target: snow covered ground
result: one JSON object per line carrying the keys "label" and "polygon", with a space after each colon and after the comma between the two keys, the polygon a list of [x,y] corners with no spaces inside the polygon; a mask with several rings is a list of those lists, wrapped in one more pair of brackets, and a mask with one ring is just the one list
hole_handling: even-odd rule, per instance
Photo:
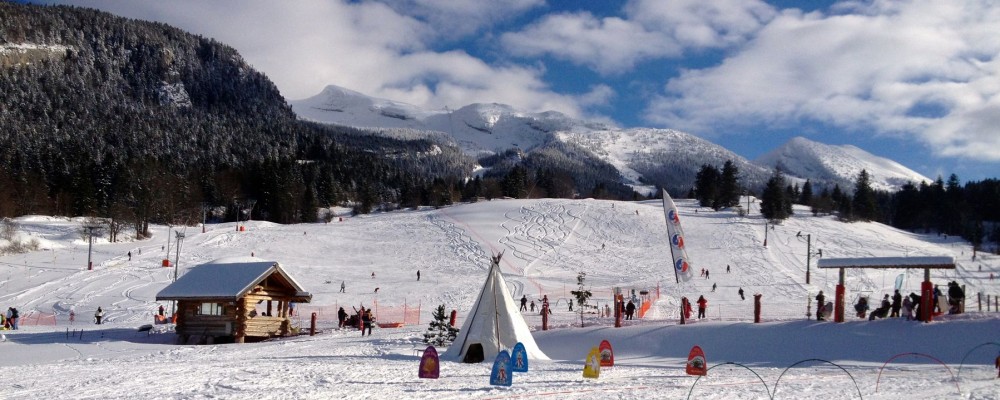
{"label": "snow covered ground", "polygon": [[[279,262],[314,295],[312,304],[298,305],[301,326],[308,326],[308,313],[321,313],[321,334],[237,345],[178,346],[171,332],[137,333],[157,311],[156,293],[173,280],[174,268],[163,268],[169,228],[157,225],[152,240],[93,243],[94,270],[86,270],[88,247],[80,233],[81,220],[36,216],[18,218],[20,239],[37,239],[42,250],[0,257],[0,308],[17,307],[29,324],[33,315],[54,314],[57,325],[24,325],[20,331],[5,331],[0,347],[0,398],[297,398],[623,398],[772,398],[825,399],[1000,398],[1000,381],[992,364],[1000,349],[1000,312],[978,312],[976,293],[1000,295],[1000,280],[989,281],[990,272],[1000,277],[1000,257],[981,253],[973,262],[970,245],[957,239],[904,232],[873,223],[844,224],[827,217],[813,217],[805,210],[767,233],[768,248],[763,247],[764,225],[757,212],[746,219],[728,211],[713,212],[685,199],[678,201],[688,249],[696,271],[706,267],[711,275],[676,284],[671,270],[661,203],[542,199],[489,201],[431,210],[407,211],[351,217],[328,224],[280,225],[251,221],[242,233],[232,223],[186,228],[179,256],[179,272],[217,258],[250,255]],[[458,311],[460,326],[483,282],[491,253],[504,252],[501,265],[514,298],[550,296],[554,311],[550,330],[542,332],[538,313],[523,314],[540,347],[553,360],[533,362],[530,373],[516,374],[511,388],[489,386],[489,364],[442,363],[440,380],[417,379],[418,354],[432,309],[441,304]],[[896,320],[860,320],[848,311],[846,324],[819,322],[806,318],[810,299],[821,289],[832,299],[838,273],[810,267],[811,284],[805,284],[807,233],[814,252],[822,248],[823,257],[906,256],[955,256],[958,270],[932,272],[932,280],[943,286],[952,279],[967,286],[967,314],[941,317],[928,324]],[[614,329],[612,320],[588,313],[584,328],[566,306],[581,271],[598,305],[609,303],[612,287],[662,294],[645,318]],[[404,305],[421,307],[420,324],[393,329],[378,329],[368,338],[353,330],[338,330],[327,321],[337,306],[372,306],[385,310]],[[866,294],[876,301],[891,290],[902,270],[848,271],[847,302]],[[582,378],[583,359],[604,338],[614,345],[616,366],[602,370],[599,380]],[[679,297],[709,299],[708,318],[678,326]],[[688,351],[696,344],[704,348],[711,371],[700,379],[683,373]],[[918,291],[922,271],[906,271],[903,294]],[[752,324],[754,293],[762,294],[762,324]],[[94,325],[91,316],[99,305],[106,311],[106,325]],[[176,243],[171,243],[169,259],[177,257]],[[347,293],[338,293],[343,280]]]}

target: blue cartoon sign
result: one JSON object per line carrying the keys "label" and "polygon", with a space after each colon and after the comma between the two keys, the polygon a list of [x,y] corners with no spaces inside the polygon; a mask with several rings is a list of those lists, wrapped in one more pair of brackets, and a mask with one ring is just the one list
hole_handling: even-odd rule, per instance
{"label": "blue cartoon sign", "polygon": [[512,386],[512,370],[510,354],[505,350],[501,350],[497,356],[494,362],[490,379],[490,384],[498,386]]}
{"label": "blue cartoon sign", "polygon": [[528,359],[524,345],[520,341],[514,347],[511,354],[511,358],[512,370],[515,372],[527,372],[529,368],[529,364]]}

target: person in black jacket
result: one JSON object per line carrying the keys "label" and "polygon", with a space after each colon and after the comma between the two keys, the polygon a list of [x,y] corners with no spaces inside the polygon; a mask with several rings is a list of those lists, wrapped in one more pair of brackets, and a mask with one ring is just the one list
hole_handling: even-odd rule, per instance
{"label": "person in black jacket", "polygon": [[896,318],[900,316],[900,310],[902,306],[902,297],[898,289],[896,289],[892,297],[891,310],[890,317]]}
{"label": "person in black jacket", "polygon": [[339,323],[338,328],[343,328],[348,315],[343,307],[340,307],[338,311],[338,319]]}
{"label": "person in black jacket", "polygon": [[823,321],[825,317],[823,317],[825,305],[825,297],[821,289],[815,298],[817,302],[817,321]]}

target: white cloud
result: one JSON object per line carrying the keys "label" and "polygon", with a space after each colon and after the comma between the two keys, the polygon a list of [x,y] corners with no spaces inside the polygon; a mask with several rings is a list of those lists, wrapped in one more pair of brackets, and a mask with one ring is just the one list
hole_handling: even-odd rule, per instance
{"label": "white cloud", "polygon": [[472,1],[409,0],[385,0],[388,5],[401,14],[414,16],[424,21],[443,37],[453,38],[472,34],[480,30],[508,20],[534,8],[544,6],[544,0],[506,0]]}
{"label": "white cloud", "polygon": [[501,38],[504,47],[515,55],[532,57],[548,54],[583,65],[603,73],[620,73],[633,67],[635,63],[641,60],[666,56],[679,56],[682,49],[675,43],[654,32],[647,31],[641,25],[615,17],[599,19],[587,12],[572,14],[557,14],[548,16],[519,32],[505,33]]}
{"label": "white cloud", "polygon": [[715,0],[711,1],[697,0],[675,0],[671,1],[653,0],[633,0],[626,5],[625,9],[630,19],[650,30],[660,32],[685,48],[716,48],[740,44],[757,31],[767,21],[777,15],[773,7],[759,0]]}
{"label": "white cloud", "polygon": [[[436,2],[421,0],[398,0],[390,3],[315,0],[294,2],[254,1],[203,1],[199,0],[107,2],[91,0],[70,0],[65,3],[100,9],[131,18],[161,21],[191,32],[214,38],[237,49],[247,61],[274,81],[287,99],[300,99],[314,95],[331,83],[374,96],[393,99],[429,107],[460,106],[475,102],[499,102],[530,110],[554,110],[580,117],[582,110],[575,96],[554,93],[542,79],[544,68],[539,66],[491,65],[462,51],[433,52],[428,45],[443,36],[458,34],[454,26],[437,26],[424,20],[451,19],[454,25],[476,26],[464,30],[470,32],[538,5],[540,0],[511,0],[503,2]],[[407,5],[422,18],[400,13],[397,9]]]}
{"label": "white cloud", "polygon": [[852,4],[853,14],[827,15],[786,11],[771,21],[743,48],[713,68],[686,71],[666,85],[666,94],[652,104],[645,117],[652,122],[708,134],[726,129],[764,125],[794,126],[803,120],[819,121],[851,130],[915,138],[939,155],[950,156],[963,155],[982,160],[1000,161],[1000,135],[995,134],[1000,122],[1000,37],[995,34],[996,21],[1000,21],[1000,9],[985,2],[877,2],[865,5]]}
{"label": "white cloud", "polygon": [[586,66],[603,74],[622,73],[628,71],[638,62],[651,59],[680,57],[686,49],[722,48],[742,43],[776,13],[772,7],[760,1],[731,0],[707,2],[700,0],[665,1],[655,0],[633,0],[624,7],[625,17],[597,17],[588,12],[552,14],[518,32],[505,33],[501,38],[503,46],[515,55],[532,57],[548,55]]}

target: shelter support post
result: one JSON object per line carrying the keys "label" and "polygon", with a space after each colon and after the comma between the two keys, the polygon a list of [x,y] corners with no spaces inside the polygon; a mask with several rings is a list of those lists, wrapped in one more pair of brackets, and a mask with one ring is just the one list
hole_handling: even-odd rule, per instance
{"label": "shelter support post", "polygon": [[835,289],[834,321],[839,323],[844,322],[844,308],[845,286],[845,268],[839,268],[839,274],[838,283]]}
{"label": "shelter support post", "polygon": [[932,321],[934,305],[933,302],[933,286],[930,280],[930,268],[924,268],[924,280],[921,284],[921,321],[928,322]]}

